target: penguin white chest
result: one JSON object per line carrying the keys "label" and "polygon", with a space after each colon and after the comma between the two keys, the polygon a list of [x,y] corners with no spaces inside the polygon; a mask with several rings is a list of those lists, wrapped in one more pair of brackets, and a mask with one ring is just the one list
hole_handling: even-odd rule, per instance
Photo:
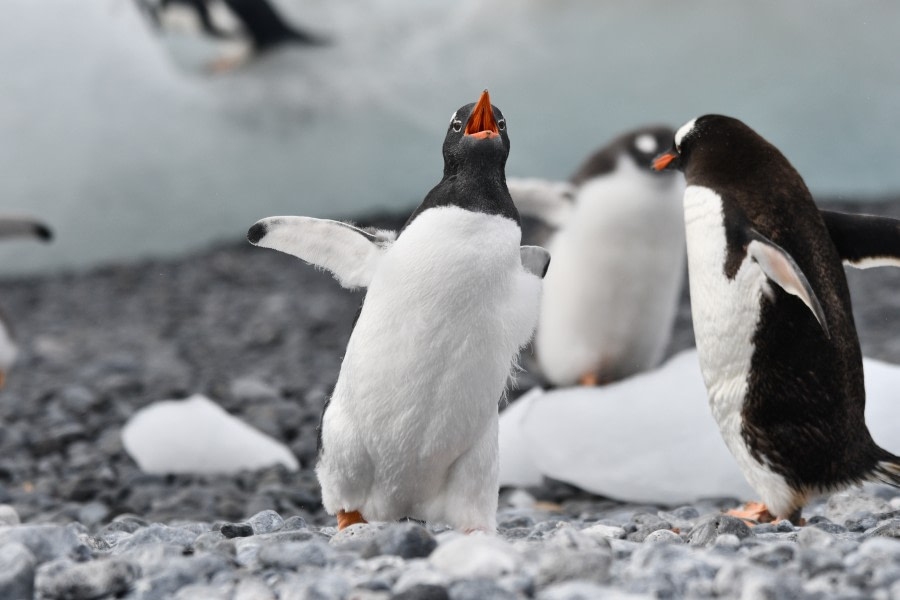
{"label": "penguin white chest", "polygon": [[594,374],[607,379],[617,379],[654,366],[661,358],[670,336],[683,279],[684,259],[684,229],[680,203],[683,187],[681,179],[657,177],[639,172],[629,159],[623,158],[616,172],[586,183],[577,194],[575,209],[549,245],[553,263],[547,274],[535,347],[542,371],[549,380],[558,385],[572,385],[583,375]]}
{"label": "penguin white chest", "polygon": [[520,253],[521,230],[512,219],[449,207],[431,208],[418,215],[388,251],[374,276],[347,349],[333,397],[323,420],[323,452],[318,471],[327,510],[360,510],[368,519],[381,520],[408,517],[447,522],[462,528],[492,528],[496,503],[498,405],[517,350],[528,341],[536,323],[541,282],[522,268]]}
{"label": "penguin white chest", "polygon": [[701,369],[708,392],[710,407],[725,442],[751,486],[762,494],[770,509],[778,510],[782,506],[789,505],[791,492],[784,480],[751,456],[742,437],[742,411],[746,395],[754,350],[753,338],[759,325],[764,286],[768,285],[765,274],[749,255],[745,256],[733,277],[727,277],[725,266],[728,251],[722,198],[714,190],[700,186],[690,186],[685,190],[684,205],[692,316]]}

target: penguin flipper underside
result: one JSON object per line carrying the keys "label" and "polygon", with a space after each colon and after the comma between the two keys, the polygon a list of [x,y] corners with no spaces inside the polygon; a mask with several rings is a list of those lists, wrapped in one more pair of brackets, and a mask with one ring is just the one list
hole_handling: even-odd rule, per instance
{"label": "penguin flipper underside", "polygon": [[825,332],[826,337],[831,338],[823,309],[814,291],[800,268],[788,252],[755,230],[751,230],[749,234],[750,240],[746,251],[758,265],[770,281],[774,282],[786,292],[799,298],[811,311]]}
{"label": "penguin flipper underside", "polygon": [[575,186],[567,182],[550,181],[533,178],[509,178],[506,183],[515,204],[521,215],[538,219],[553,227],[559,228],[565,221],[573,207],[573,199],[576,191]]}
{"label": "penguin flipper underside", "polygon": [[247,237],[252,244],[290,254],[316,266],[330,271],[343,287],[351,289],[368,286],[381,258],[397,236],[394,232],[378,230],[374,231],[364,230],[343,222],[309,217],[277,216],[260,220],[249,229]]}
{"label": "penguin flipper underside", "polygon": [[545,248],[538,246],[526,246],[520,246],[520,252],[522,264],[524,269],[534,275],[542,279],[546,274],[551,259],[551,255]]}
{"label": "penguin flipper underside", "polygon": [[821,210],[821,214],[831,237],[843,261],[847,265],[861,269],[884,266],[900,267],[900,220],[887,217],[867,215],[857,215],[831,211]]}

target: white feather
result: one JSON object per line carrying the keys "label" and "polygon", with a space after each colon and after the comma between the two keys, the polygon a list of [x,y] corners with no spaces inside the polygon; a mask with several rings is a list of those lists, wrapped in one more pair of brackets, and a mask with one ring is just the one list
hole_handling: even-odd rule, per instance
{"label": "white feather", "polygon": [[450,207],[431,208],[420,214],[385,253],[370,283],[366,299],[347,348],[340,375],[323,422],[323,451],[317,470],[323,493],[323,503],[328,512],[359,510],[367,520],[392,520],[405,517],[448,523],[458,529],[494,530],[498,485],[498,407],[515,355],[531,336],[537,318],[541,281],[521,267],[519,226],[512,220]]}
{"label": "white feather", "polygon": [[537,359],[543,375],[555,385],[573,385],[581,376],[598,372],[608,379],[617,379],[656,366],[660,361],[671,334],[684,276],[684,231],[681,201],[683,182],[681,177],[663,177],[639,170],[629,158],[622,156],[614,172],[587,182],[579,189],[572,212],[547,245],[553,260],[545,280],[540,319],[535,341]]}
{"label": "white feather", "polygon": [[305,217],[277,216],[260,220],[257,224],[265,227],[265,235],[258,240],[255,245],[280,251],[297,257],[311,264],[330,271],[342,286],[350,289],[368,286],[385,252],[396,235],[392,232],[380,231],[373,234],[342,222]]}
{"label": "white feather", "polygon": [[576,187],[567,182],[550,181],[533,178],[508,178],[507,185],[514,202],[521,215],[538,219],[553,227],[559,227],[566,221],[573,209],[572,200],[576,192]]}
{"label": "white feather", "polygon": [[756,490],[773,514],[786,515],[794,508],[795,493],[782,477],[752,457],[742,437],[742,412],[754,348],[753,338],[759,321],[761,299],[767,278],[757,262],[748,254],[732,280],[725,276],[726,241],[722,200],[714,190],[700,186],[689,186],[685,191],[684,204],[692,312],[693,322],[701,369],[708,393],[710,407],[725,442],[751,487]]}

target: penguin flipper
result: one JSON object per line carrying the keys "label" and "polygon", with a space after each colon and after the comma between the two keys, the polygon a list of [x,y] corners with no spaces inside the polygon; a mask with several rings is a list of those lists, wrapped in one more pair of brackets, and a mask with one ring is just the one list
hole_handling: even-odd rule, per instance
{"label": "penguin flipper", "polygon": [[290,254],[316,266],[330,271],[343,287],[351,289],[368,286],[381,258],[396,237],[393,231],[367,231],[339,221],[293,216],[276,216],[260,220],[249,229],[247,237],[252,244]]}
{"label": "penguin flipper", "polygon": [[823,309],[814,291],[800,268],[788,252],[764,236],[751,229],[747,252],[763,271],[769,280],[775,283],[786,292],[799,298],[811,311],[824,331],[827,338],[831,338]]}
{"label": "penguin flipper", "polygon": [[867,215],[857,215],[825,210],[820,210],[832,240],[845,264],[860,269],[885,266],[900,267],[900,220],[886,217]]}
{"label": "penguin flipper", "polygon": [[544,278],[550,263],[551,257],[550,253],[542,247],[538,246],[520,246],[521,261],[524,269],[534,275],[542,279]]}
{"label": "penguin flipper", "polygon": [[567,182],[548,181],[534,178],[508,178],[507,186],[514,202],[521,215],[531,217],[542,221],[553,227],[559,228],[565,221],[572,209],[576,187]]}
{"label": "penguin flipper", "polygon": [[30,218],[14,217],[0,217],[0,238],[17,237],[34,237],[46,241],[50,241],[53,237],[51,229],[46,225],[39,221]]}

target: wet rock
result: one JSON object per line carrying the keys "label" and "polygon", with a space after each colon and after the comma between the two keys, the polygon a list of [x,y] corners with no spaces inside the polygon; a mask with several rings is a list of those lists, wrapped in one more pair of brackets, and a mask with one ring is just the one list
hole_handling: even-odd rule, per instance
{"label": "wet rock", "polygon": [[428,559],[434,567],[451,576],[463,578],[478,577],[495,578],[515,571],[521,561],[520,556],[511,545],[500,539],[483,535],[460,535],[451,540],[441,543]]}
{"label": "wet rock", "polygon": [[33,584],[35,569],[37,562],[33,554],[23,544],[12,542],[0,546],[0,598],[12,600],[29,599],[33,597]]}
{"label": "wet rock", "polygon": [[751,529],[741,520],[735,517],[724,515],[715,515],[700,520],[697,524],[690,532],[688,536],[688,543],[693,546],[706,546],[714,542],[719,535],[726,534],[731,534],[743,539],[753,535]]}
{"label": "wet rock", "polygon": [[38,596],[49,598],[61,598],[73,600],[86,600],[119,595],[128,590],[141,573],[139,567],[129,561],[113,558],[96,560],[84,563],[75,563],[66,559],[50,562],[40,566],[35,576],[35,590]]}

